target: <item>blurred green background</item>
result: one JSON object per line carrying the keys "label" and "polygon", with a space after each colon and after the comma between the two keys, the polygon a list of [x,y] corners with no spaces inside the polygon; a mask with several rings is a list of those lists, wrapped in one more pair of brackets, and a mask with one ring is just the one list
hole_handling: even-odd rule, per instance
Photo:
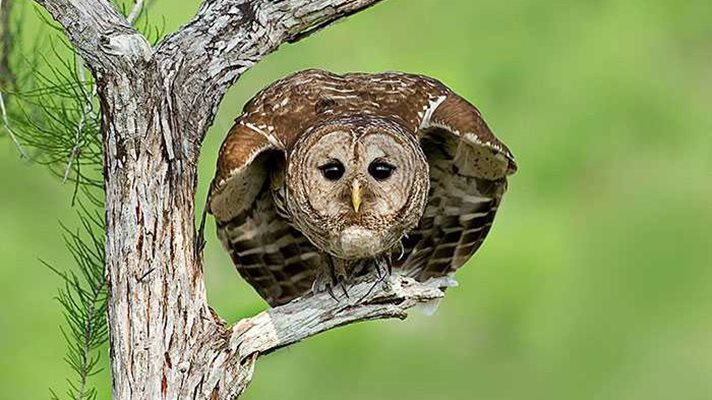
{"label": "blurred green background", "polygon": [[[339,72],[400,70],[433,75],[478,106],[498,136],[511,147],[520,165],[489,238],[468,266],[457,274],[461,287],[450,291],[435,317],[414,316],[404,322],[373,322],[332,331],[261,359],[246,399],[712,399],[712,49],[712,3],[708,1],[636,0],[626,1],[572,1],[388,0],[295,45],[286,45],[243,76],[225,99],[202,152],[199,203],[204,197],[221,140],[246,100],[266,85],[288,73],[313,66]],[[66,348],[59,329],[63,317],[54,298],[61,282],[37,261],[39,257],[61,266],[71,263],[60,236],[59,220],[76,223],[70,205],[71,184],[64,186],[41,167],[22,162],[6,137],[0,144],[0,399],[47,399],[50,385],[60,391],[69,372],[62,359]],[[211,220],[206,251],[208,291],[211,303],[226,320],[234,321],[266,307],[238,276],[215,237]],[[179,27],[197,11],[198,1],[157,0],[152,7],[152,16],[165,16],[168,33]],[[102,399],[110,397],[109,378],[106,370],[96,378]]]}

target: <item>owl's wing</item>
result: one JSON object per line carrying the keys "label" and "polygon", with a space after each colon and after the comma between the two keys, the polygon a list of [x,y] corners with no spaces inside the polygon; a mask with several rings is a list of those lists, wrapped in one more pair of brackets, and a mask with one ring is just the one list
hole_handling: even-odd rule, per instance
{"label": "owl's wing", "polygon": [[309,291],[314,280],[315,273],[323,262],[322,255],[301,233],[290,226],[281,207],[281,180],[284,170],[284,145],[261,132],[253,117],[261,114],[244,113],[236,122],[223,144],[218,161],[217,175],[213,182],[208,203],[210,212],[215,216],[218,235],[241,276],[272,306],[283,304]]}
{"label": "owl's wing", "polygon": [[403,241],[403,247],[394,255],[396,268],[421,280],[446,275],[456,270],[469,260],[482,243],[489,231],[501,200],[507,188],[507,176],[517,171],[514,158],[506,146],[495,137],[475,107],[436,81],[422,77],[426,94],[424,98],[404,99],[405,103],[418,110],[419,122],[416,131],[430,166],[431,186],[428,203],[420,223]]}

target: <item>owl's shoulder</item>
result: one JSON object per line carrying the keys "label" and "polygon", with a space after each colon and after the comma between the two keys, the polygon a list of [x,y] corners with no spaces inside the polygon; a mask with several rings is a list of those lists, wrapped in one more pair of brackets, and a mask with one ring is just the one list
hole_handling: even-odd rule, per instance
{"label": "owl's shoulder", "polygon": [[425,76],[400,72],[388,72],[375,74],[365,73],[350,73],[343,75],[317,69],[310,69],[289,75],[267,87],[246,104],[243,114],[237,122],[249,120],[250,125],[259,130],[273,142],[287,150],[312,126],[319,122],[356,115],[371,115],[396,121],[402,124],[409,130],[416,130],[433,98],[447,94],[449,90],[441,82]]}

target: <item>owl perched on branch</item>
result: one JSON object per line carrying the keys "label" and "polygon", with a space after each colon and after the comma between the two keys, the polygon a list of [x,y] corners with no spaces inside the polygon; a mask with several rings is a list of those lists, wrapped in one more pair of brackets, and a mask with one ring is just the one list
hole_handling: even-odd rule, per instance
{"label": "owl perched on branch", "polygon": [[222,144],[208,209],[216,218],[218,235],[241,274],[272,307],[313,291],[329,290],[367,272],[381,277],[393,270],[420,280],[452,274],[472,256],[487,235],[507,185],[507,177],[517,169],[509,149],[493,135],[476,108],[436,80],[423,76],[400,73],[338,75],[318,70],[307,70],[287,77],[269,86],[249,102]]}

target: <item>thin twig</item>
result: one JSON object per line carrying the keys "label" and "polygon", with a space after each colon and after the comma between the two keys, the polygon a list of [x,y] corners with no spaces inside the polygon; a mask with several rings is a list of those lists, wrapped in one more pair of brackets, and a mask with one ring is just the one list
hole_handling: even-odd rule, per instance
{"label": "thin twig", "polygon": [[4,100],[3,94],[4,93],[0,92],[0,111],[2,114],[2,119],[3,125],[5,129],[8,133],[11,139],[15,145],[22,158],[29,159],[28,155],[21,144],[18,140],[16,135],[12,129],[9,120]]}
{"label": "thin twig", "polygon": [[134,5],[132,9],[127,17],[127,21],[132,25],[133,25],[140,15],[144,7],[145,0],[137,0]]}
{"label": "thin twig", "polygon": [[[80,203],[79,219],[87,236],[82,236],[79,231],[75,232],[63,225],[65,243],[76,263],[77,272],[70,270],[61,270],[43,261],[44,265],[59,276],[66,283],[57,298],[64,309],[66,324],[61,329],[69,348],[65,359],[78,376],[76,381],[70,381],[67,396],[73,400],[95,399],[96,389],[90,386],[89,378],[101,370],[98,366],[99,355],[92,355],[106,339],[106,322],[104,318],[106,295],[106,281],[104,277],[104,259],[103,238],[94,229],[103,228],[103,222]],[[57,400],[61,398],[52,391],[52,398]]]}
{"label": "thin twig", "polygon": [[[86,81],[86,75],[83,63],[83,61],[79,55],[75,55],[75,62],[77,74],[80,83],[79,86],[85,100],[79,120],[77,124],[74,145],[71,151],[65,171],[62,183],[66,183],[68,179],[72,166],[79,153],[80,149],[79,145],[86,122],[88,116],[93,116],[93,104],[92,99],[95,93],[96,85],[92,84],[91,96],[85,89]],[[77,177],[78,182],[79,177]]]}

